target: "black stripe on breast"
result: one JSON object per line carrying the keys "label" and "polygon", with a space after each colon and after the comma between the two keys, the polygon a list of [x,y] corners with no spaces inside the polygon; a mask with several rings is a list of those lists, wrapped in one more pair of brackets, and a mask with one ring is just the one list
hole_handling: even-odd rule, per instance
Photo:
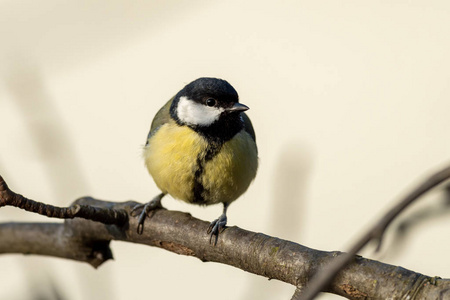
{"label": "black stripe on breast", "polygon": [[203,205],[207,204],[209,191],[205,189],[202,183],[202,177],[204,174],[204,170],[205,164],[216,156],[220,151],[223,144],[221,143],[212,143],[210,142],[206,149],[206,151],[199,154],[197,158],[197,169],[195,172],[193,192],[194,197],[192,203]]}

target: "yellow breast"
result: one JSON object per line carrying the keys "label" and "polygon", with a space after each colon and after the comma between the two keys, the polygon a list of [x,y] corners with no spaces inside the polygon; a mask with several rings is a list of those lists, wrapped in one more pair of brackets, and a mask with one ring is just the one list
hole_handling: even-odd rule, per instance
{"label": "yellow breast", "polygon": [[[224,143],[219,151],[211,160],[201,161],[209,145],[207,140],[187,126],[178,126],[172,121],[163,125],[150,139],[144,150],[144,159],[149,172],[162,192],[168,193],[175,198],[189,202],[195,202],[194,191],[195,182],[200,183],[204,189],[203,196],[204,204],[212,204],[222,202],[232,202],[245,192],[256,175],[258,163],[256,145],[252,138],[244,131],[239,132],[230,140]],[[199,173],[199,168],[203,169],[198,179]]]}
{"label": "yellow breast", "polygon": [[234,136],[231,140],[224,143],[219,153],[211,160],[206,163],[204,174],[202,178],[202,184],[208,192],[209,197],[208,201],[215,203],[224,202],[229,203],[235,200],[246,191],[256,175],[258,164],[257,151],[255,142],[248,133],[242,130]]}

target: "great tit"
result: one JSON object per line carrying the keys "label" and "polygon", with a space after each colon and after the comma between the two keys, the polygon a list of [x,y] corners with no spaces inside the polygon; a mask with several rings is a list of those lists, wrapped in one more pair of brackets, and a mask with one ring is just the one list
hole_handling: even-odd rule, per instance
{"label": "great tit", "polygon": [[223,214],[211,223],[207,231],[210,236],[210,244],[214,235],[216,245],[219,233],[223,231],[227,222],[226,212],[229,204],[235,200],[245,192],[256,175],[258,166],[258,154],[254,129],[249,118],[244,112],[249,109],[246,105],[239,103],[238,93],[227,81],[214,78],[199,78],[184,87],[159,110],[152,122],[143,153],[147,169],[153,178],[161,193],[148,203],[138,206],[134,210],[142,209],[139,218],[137,232],[142,235],[144,220],[151,210],[162,207],[161,200],[166,194],[170,194],[173,198],[197,205],[207,205],[223,203]]}

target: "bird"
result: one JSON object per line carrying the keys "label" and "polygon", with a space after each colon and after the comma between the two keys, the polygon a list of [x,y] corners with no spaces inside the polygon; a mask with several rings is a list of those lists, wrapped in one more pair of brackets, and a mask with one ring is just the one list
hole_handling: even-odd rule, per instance
{"label": "bird", "polygon": [[133,215],[140,210],[137,232],[142,235],[146,217],[155,209],[162,208],[161,199],[168,194],[176,199],[201,206],[223,203],[223,213],[210,224],[207,230],[210,245],[214,236],[214,246],[217,242],[219,235],[225,229],[227,222],[227,210],[230,204],[244,193],[256,176],[258,165],[258,153],[255,134],[251,121],[245,112],[250,108],[239,102],[238,92],[226,81],[218,78],[203,77],[195,80],[185,86],[159,110],[152,121],[143,152],[145,164],[154,181],[161,192],[148,203],[139,205],[133,208]]}

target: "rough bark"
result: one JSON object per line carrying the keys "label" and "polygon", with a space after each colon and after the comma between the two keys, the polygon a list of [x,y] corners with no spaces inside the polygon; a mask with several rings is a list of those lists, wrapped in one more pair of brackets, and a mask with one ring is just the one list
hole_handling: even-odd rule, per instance
{"label": "rough bark", "polygon": [[[68,219],[61,223],[0,223],[0,253],[17,253],[55,256],[85,262],[97,267],[112,257],[109,241],[118,240],[158,247],[179,254],[195,257],[205,262],[216,262],[230,265],[243,270],[272,279],[280,280],[293,285],[300,291],[304,288],[314,274],[321,269],[337,256],[342,256],[342,252],[327,252],[316,250],[288,241],[234,227],[227,228],[220,236],[217,246],[212,246],[206,233],[209,223],[195,218],[186,213],[163,210],[156,210],[152,217],[146,221],[143,235],[136,234],[137,218],[130,217],[128,222],[121,226],[105,224],[79,218]],[[341,271],[326,291],[340,295],[350,299],[450,299],[450,280],[430,277],[399,267],[386,264],[354,255],[354,261]],[[137,202],[118,203],[98,200],[91,198],[78,199],[75,204],[92,206],[130,212]]]}

